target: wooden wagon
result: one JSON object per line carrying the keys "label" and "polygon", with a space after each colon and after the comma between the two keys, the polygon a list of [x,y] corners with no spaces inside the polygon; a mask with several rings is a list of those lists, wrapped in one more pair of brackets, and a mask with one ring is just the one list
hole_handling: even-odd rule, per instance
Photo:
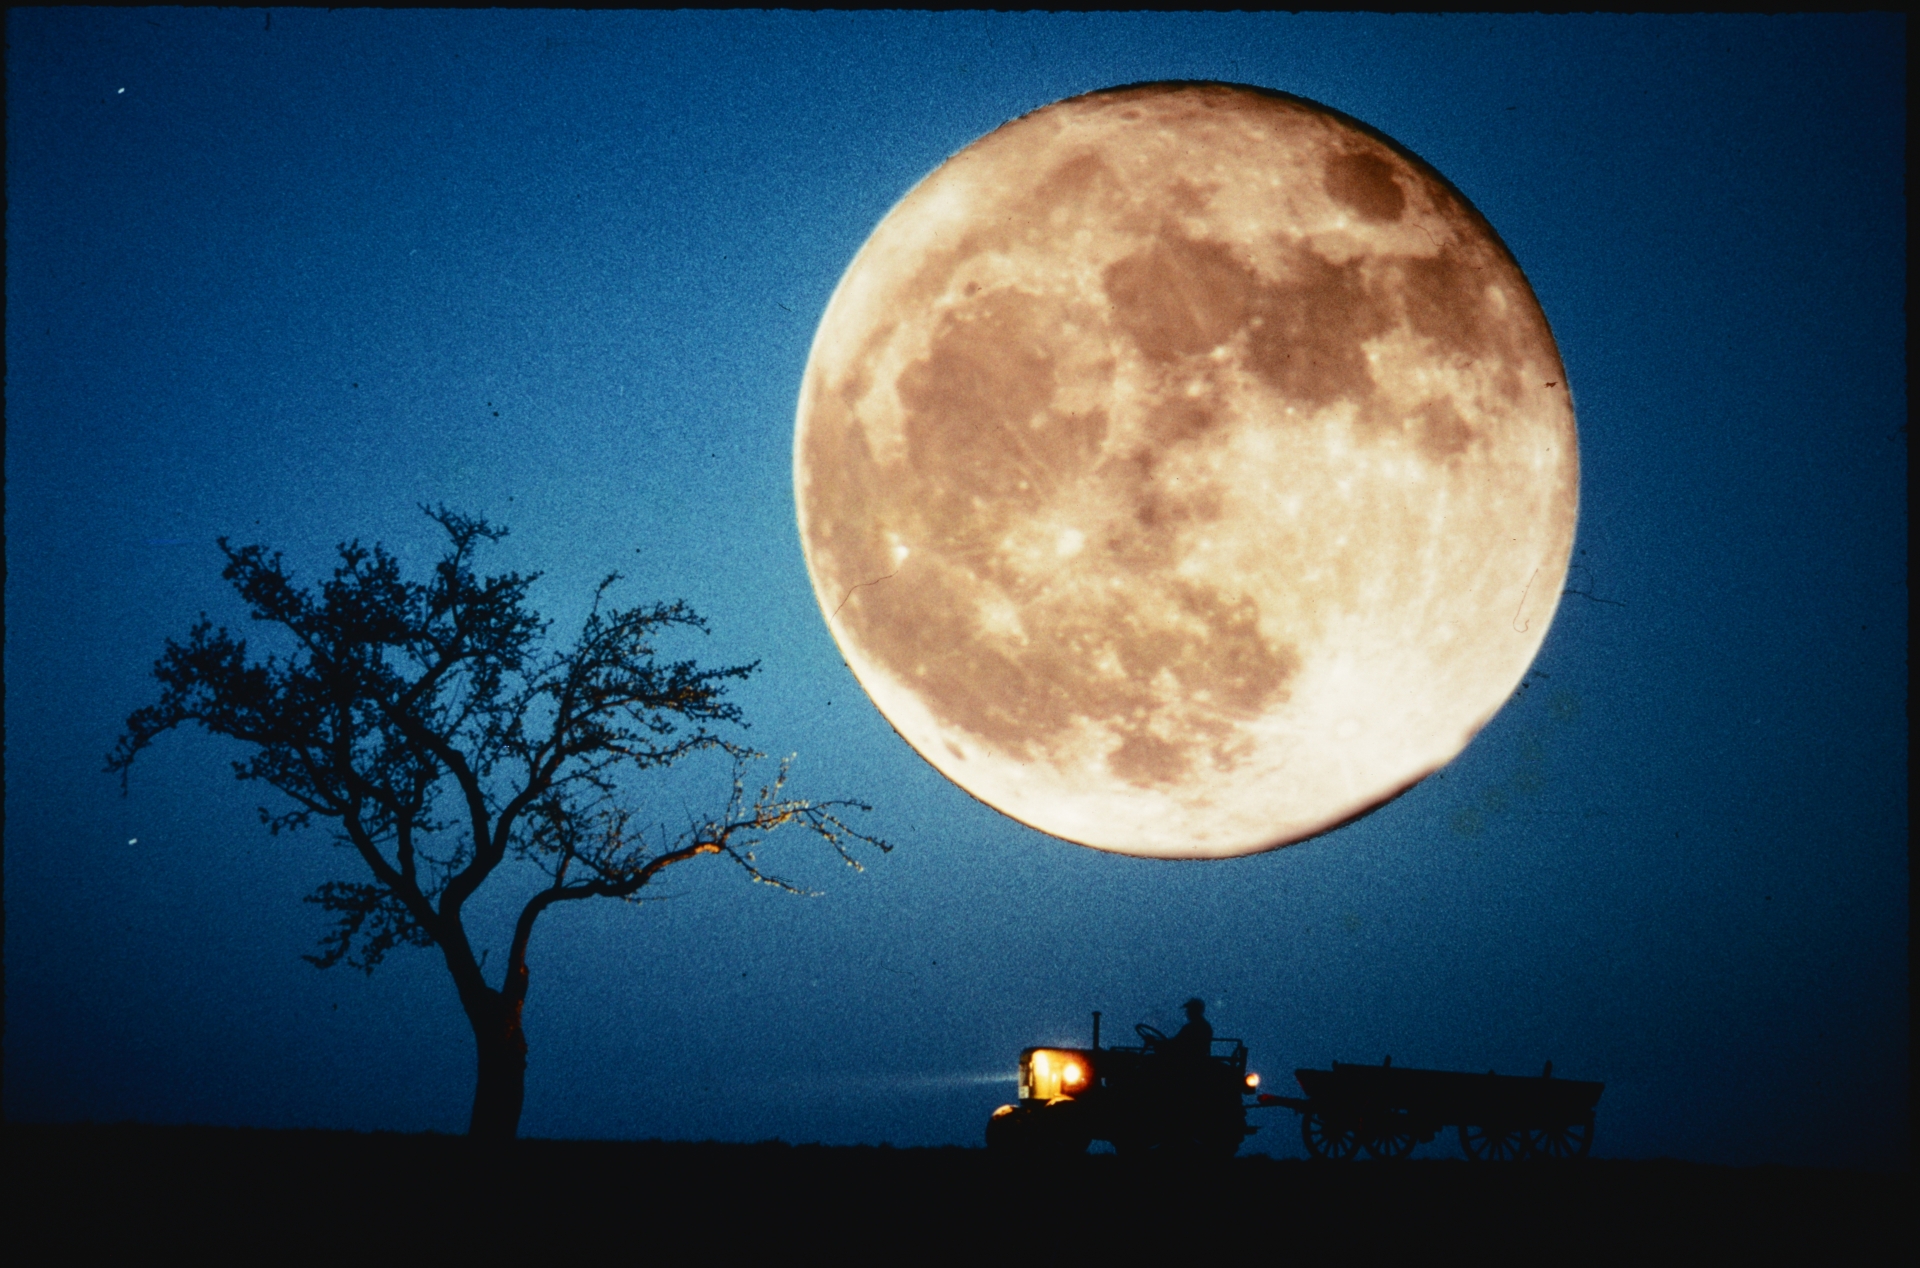
{"label": "wooden wagon", "polygon": [[1391,1059],[1379,1066],[1333,1063],[1331,1070],[1300,1069],[1295,1074],[1305,1098],[1261,1094],[1257,1104],[1295,1109],[1300,1114],[1302,1141],[1313,1158],[1348,1160],[1363,1152],[1376,1159],[1399,1159],[1449,1126],[1455,1127],[1466,1156],[1473,1160],[1570,1159],[1585,1157],[1590,1150],[1595,1107],[1605,1084],[1553,1078],[1551,1061],[1539,1077],[1478,1074],[1392,1067]]}

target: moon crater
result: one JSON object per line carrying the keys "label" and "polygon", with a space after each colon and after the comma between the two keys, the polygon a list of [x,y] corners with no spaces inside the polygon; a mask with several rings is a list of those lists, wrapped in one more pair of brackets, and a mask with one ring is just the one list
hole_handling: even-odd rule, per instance
{"label": "moon crater", "polygon": [[1524,277],[1491,229],[1441,177],[1401,148],[1311,102],[1225,85],[1143,85],[1059,102],[981,138],[920,183],[873,232],[827,305],[803,379],[794,453],[800,533],[817,596],[850,666],[888,720],[930,762],[977,797],[1044,831],[1105,850],[1204,858],[1275,847],[1349,820],[1451,759],[1515,688],[1545,634],[1570,551],[1577,504],[1577,447],[1569,399],[1556,347]]}

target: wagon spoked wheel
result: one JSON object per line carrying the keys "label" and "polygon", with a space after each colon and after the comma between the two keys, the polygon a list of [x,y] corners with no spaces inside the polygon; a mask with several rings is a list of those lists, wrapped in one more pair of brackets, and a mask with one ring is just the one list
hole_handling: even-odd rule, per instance
{"label": "wagon spoked wheel", "polygon": [[1411,1132],[1396,1126],[1387,1128],[1368,1137],[1364,1146],[1369,1156],[1375,1160],[1386,1161],[1404,1158],[1411,1153],[1415,1145],[1415,1137]]}
{"label": "wagon spoked wheel", "polygon": [[1580,1121],[1532,1129],[1528,1134],[1531,1155],[1544,1160],[1566,1160],[1583,1158],[1588,1155],[1591,1144],[1593,1120],[1589,1117]]}
{"label": "wagon spoked wheel", "polygon": [[1529,1142],[1527,1133],[1518,1128],[1500,1125],[1464,1124],[1459,1127],[1459,1137],[1462,1148],[1469,1158],[1476,1161],[1512,1161],[1528,1156]]}
{"label": "wagon spoked wheel", "polygon": [[1302,1140],[1311,1157],[1338,1161],[1351,1159],[1359,1147],[1359,1136],[1351,1125],[1329,1120],[1318,1113],[1310,1112],[1302,1116],[1301,1130]]}

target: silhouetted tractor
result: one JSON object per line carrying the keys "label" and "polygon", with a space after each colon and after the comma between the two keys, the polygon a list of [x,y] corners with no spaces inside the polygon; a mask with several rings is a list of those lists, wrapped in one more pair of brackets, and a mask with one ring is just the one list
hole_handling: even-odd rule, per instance
{"label": "silhouetted tractor", "polygon": [[1053,1156],[1083,1154],[1093,1140],[1107,1141],[1121,1154],[1229,1158],[1256,1129],[1246,1124],[1247,1098],[1257,1090],[1260,1076],[1247,1070],[1247,1049],[1240,1039],[1215,1039],[1207,1053],[1181,1051],[1161,1032],[1145,1024],[1135,1027],[1142,1044],[1132,1047],[1101,1047],[1100,1013],[1095,1012],[1091,1048],[1035,1047],[1022,1051],[1019,1064],[1019,1102],[996,1109],[985,1130],[988,1150],[1004,1155]]}

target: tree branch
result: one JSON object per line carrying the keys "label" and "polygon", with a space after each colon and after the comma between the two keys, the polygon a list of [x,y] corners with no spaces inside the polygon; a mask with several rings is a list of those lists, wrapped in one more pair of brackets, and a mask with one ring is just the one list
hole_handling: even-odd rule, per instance
{"label": "tree branch", "polygon": [[[632,899],[666,868],[706,854],[724,854],[760,883],[806,892],[760,869],[754,851],[771,832],[798,825],[829,843],[847,865],[859,868],[854,846],[892,847],[849,826],[842,816],[861,802],[790,799],[784,792],[789,763],[749,801],[742,772],[756,754],[708,729],[715,724],[747,725],[726,689],[756,672],[759,663],[705,669],[692,660],[657,660],[652,640],[661,630],[708,628],[683,602],[616,608],[608,601],[619,574],[602,579],[572,646],[549,654],[536,646],[549,627],[526,603],[531,576],[477,574],[472,556],[506,531],[442,508],[424,509],[448,535],[448,546],[425,581],[410,581],[383,547],[340,543],[337,567],[315,587],[298,586],[280,554],[219,539],[224,572],[253,619],[286,630],[294,651],[250,660],[248,645],[201,614],[183,643],[168,640],[154,667],[160,699],[132,713],[105,766],[126,792],[132,763],[164,733],[190,722],[254,750],[232,766],[238,779],[264,781],[286,795],[293,809],[259,814],[271,835],[329,817],[359,856],[371,880],[328,882],[308,897],[335,918],[312,962],[371,970],[396,946],[438,944],[471,1017],[494,1017],[503,992],[516,1006],[526,995],[526,953],[538,917],[553,904],[593,897]],[[651,848],[626,797],[626,778],[716,747],[735,759],[733,790],[723,813]],[[501,866],[510,850],[552,877],[520,907],[501,993],[488,988],[463,923],[464,904]]]}

